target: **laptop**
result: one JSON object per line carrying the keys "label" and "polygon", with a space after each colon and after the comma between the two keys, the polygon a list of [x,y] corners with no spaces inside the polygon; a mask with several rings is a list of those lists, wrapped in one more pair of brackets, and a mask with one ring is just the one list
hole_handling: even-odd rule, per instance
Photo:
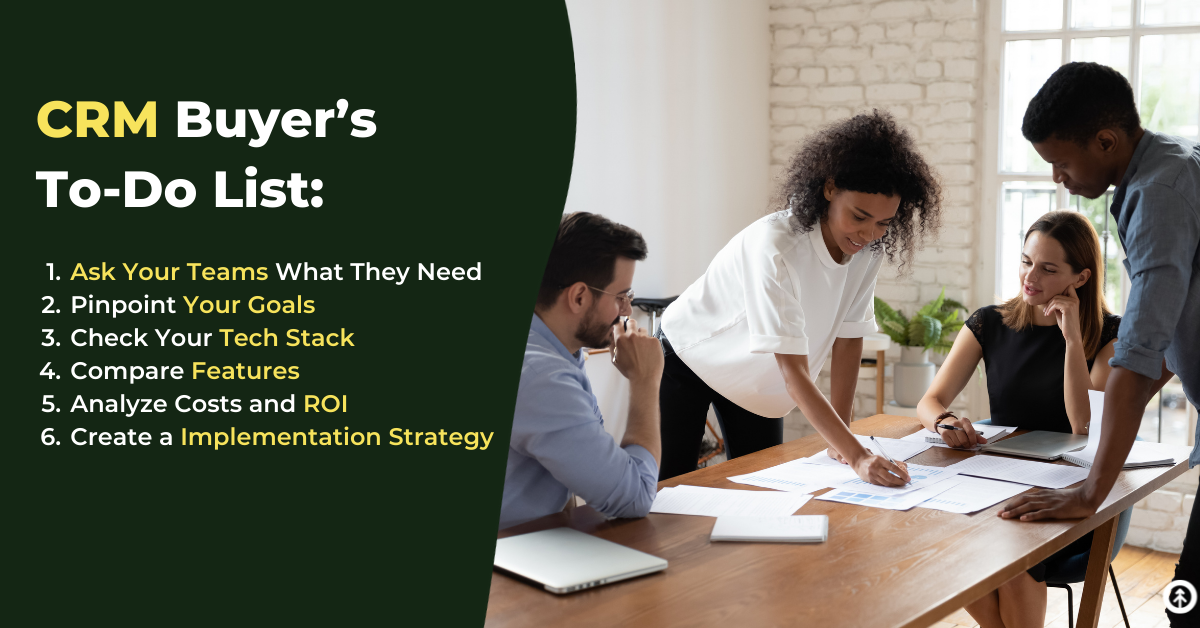
{"label": "laptop", "polygon": [[563,527],[500,539],[497,543],[494,564],[496,569],[540,585],[552,593],[565,594],[664,570],[669,565],[666,560],[569,528]]}
{"label": "laptop", "polygon": [[984,444],[981,448],[981,452],[1003,454],[1046,460],[1056,460],[1062,457],[1065,453],[1085,447],[1088,443],[1088,436],[1066,433],[1047,431],[1032,431],[1025,434],[1006,438],[995,443]]}

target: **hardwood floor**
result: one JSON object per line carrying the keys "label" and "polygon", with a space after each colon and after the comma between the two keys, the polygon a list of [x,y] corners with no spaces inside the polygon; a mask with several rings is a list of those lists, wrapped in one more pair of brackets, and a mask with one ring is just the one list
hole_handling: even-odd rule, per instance
{"label": "hardwood floor", "polygon": [[[1131,628],[1157,628],[1169,626],[1162,598],[1162,591],[1172,579],[1178,555],[1155,551],[1137,547],[1124,546],[1112,564],[1129,618]],[[1066,592],[1060,589],[1049,588],[1046,628],[1068,628]],[[1110,584],[1105,589],[1105,597],[1099,622],[1100,628],[1114,628],[1124,625],[1115,594]],[[935,624],[933,628],[977,628],[978,626],[964,610],[960,609]],[[1077,605],[1082,591],[1082,582],[1072,586]]]}

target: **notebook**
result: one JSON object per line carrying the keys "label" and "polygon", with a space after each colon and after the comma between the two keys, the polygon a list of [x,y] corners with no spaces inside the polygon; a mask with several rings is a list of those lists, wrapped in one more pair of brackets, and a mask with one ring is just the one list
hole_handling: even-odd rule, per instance
{"label": "notebook", "polygon": [[990,443],[981,446],[981,451],[987,453],[997,453],[1046,460],[1056,460],[1060,458],[1067,452],[1085,447],[1088,442],[1088,436],[1066,433],[1039,430],[1007,438],[994,444]]}
{"label": "notebook", "polygon": [[801,515],[778,517],[752,517],[722,516],[717,518],[709,540],[716,541],[770,542],[783,543],[818,543],[827,541],[828,531],[828,517],[824,515]]}
{"label": "notebook", "polygon": [[[1123,468],[1129,469],[1158,466],[1173,465],[1188,458],[1191,452],[1191,447],[1168,445],[1150,442],[1134,442]],[[1087,446],[1083,450],[1064,454],[1063,459],[1086,468],[1091,467],[1097,454],[1103,425],[1103,403],[1104,393],[1100,391],[1089,391],[1089,398],[1092,419],[1090,423]]]}
{"label": "notebook", "polygon": [[[1003,426],[971,423],[974,430],[990,442],[1003,437],[1011,432],[1015,428],[1007,426]],[[940,435],[926,431],[928,435],[924,438],[927,443],[941,444],[945,443]]]}

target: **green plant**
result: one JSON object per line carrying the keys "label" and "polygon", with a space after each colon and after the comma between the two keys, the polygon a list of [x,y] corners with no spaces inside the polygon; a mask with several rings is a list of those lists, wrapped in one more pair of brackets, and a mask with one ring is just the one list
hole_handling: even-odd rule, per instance
{"label": "green plant", "polygon": [[940,353],[947,353],[953,344],[947,337],[952,333],[962,328],[964,321],[959,320],[959,310],[970,312],[964,305],[952,299],[946,299],[944,287],[938,298],[926,304],[910,319],[877,297],[874,298],[875,313],[880,329],[899,345],[911,347],[923,347],[927,350],[931,349]]}

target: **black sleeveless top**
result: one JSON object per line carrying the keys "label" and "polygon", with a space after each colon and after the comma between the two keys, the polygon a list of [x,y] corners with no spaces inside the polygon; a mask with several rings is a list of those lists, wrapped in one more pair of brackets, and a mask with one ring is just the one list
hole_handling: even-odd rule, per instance
{"label": "black sleeveless top", "polygon": [[[981,345],[986,372],[992,423],[1012,427],[1070,433],[1071,429],[1064,402],[1064,386],[1065,340],[1058,326],[1031,326],[1019,332],[1004,325],[999,306],[991,305],[976,310],[965,323]],[[1101,337],[1101,349],[1117,337],[1121,318],[1117,315],[1105,314]],[[1087,360],[1089,372],[1095,360]]]}

